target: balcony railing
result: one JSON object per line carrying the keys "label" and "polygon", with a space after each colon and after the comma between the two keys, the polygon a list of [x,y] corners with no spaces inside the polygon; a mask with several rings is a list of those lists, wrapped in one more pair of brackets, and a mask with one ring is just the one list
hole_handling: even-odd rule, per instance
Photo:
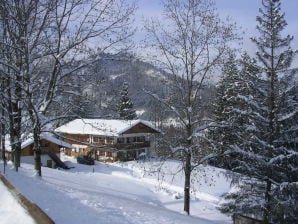
{"label": "balcony railing", "polygon": [[138,149],[150,147],[150,141],[146,141],[144,142],[140,142],[124,143],[116,143],[107,145],[107,146],[118,149],[119,150],[124,149],[122,150],[127,150]]}

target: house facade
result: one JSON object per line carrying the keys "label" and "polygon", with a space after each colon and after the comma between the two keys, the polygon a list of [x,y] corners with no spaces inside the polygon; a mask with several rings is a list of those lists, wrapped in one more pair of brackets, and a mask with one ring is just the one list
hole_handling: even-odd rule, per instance
{"label": "house facade", "polygon": [[76,119],[56,129],[56,131],[62,136],[64,141],[74,146],[74,149],[66,149],[65,154],[72,156],[88,156],[96,160],[105,162],[124,161],[137,159],[148,156],[148,152],[151,144],[150,140],[153,135],[161,133],[161,131],[153,126],[150,122],[142,120],[117,120],[95,119]]}
{"label": "house facade", "polygon": [[[52,135],[47,134],[43,134],[40,136],[41,142],[40,141],[41,151],[41,160],[42,166],[45,166],[50,168],[54,168],[59,167],[67,169],[68,168],[60,159],[60,152],[63,148],[63,150],[68,149],[72,149],[73,147],[72,145],[65,142],[57,138]],[[33,148],[34,142],[32,137],[28,138],[22,142],[21,147],[21,162],[24,163],[34,164],[35,163],[34,158],[34,152]],[[9,144],[6,147],[6,158],[9,160],[13,160],[13,153],[11,152],[11,148]]]}

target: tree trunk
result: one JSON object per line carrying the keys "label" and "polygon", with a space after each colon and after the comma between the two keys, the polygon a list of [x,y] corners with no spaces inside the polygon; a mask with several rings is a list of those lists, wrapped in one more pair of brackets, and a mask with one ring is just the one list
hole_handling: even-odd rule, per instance
{"label": "tree trunk", "polygon": [[271,205],[270,207],[271,199],[271,188],[272,182],[271,184],[270,180],[267,180],[266,185],[265,200],[264,217],[264,224],[268,224],[270,223],[270,219]]}
{"label": "tree trunk", "polygon": [[[16,171],[18,172],[18,168],[20,167],[20,163],[21,151],[21,145],[18,141],[15,145],[14,158],[14,162]],[[16,136],[17,135],[13,136],[16,137]]]}
{"label": "tree trunk", "polygon": [[35,168],[36,171],[38,175],[39,176],[41,177],[42,176],[41,169],[41,155],[40,138],[40,128],[39,124],[36,124],[33,131],[34,147],[33,145],[34,150]]}
{"label": "tree trunk", "polygon": [[[4,175],[6,172],[5,167],[6,169],[6,163],[5,148],[5,134],[4,136],[2,132],[1,134],[1,143],[2,153],[3,167],[3,171]],[[3,128],[3,123],[2,126]]]}
{"label": "tree trunk", "polygon": [[[7,104],[9,123],[9,129],[10,137],[12,144],[11,149],[12,147],[12,156],[14,163],[16,171],[18,171],[18,167],[20,167],[21,144],[21,109],[19,105],[20,104],[21,94],[21,90],[20,83],[16,84],[15,92],[13,92],[10,88],[7,93],[8,95],[8,100]],[[10,86],[10,79],[8,79],[7,82],[7,86]],[[18,77],[16,82],[20,82],[20,78]]]}
{"label": "tree trunk", "polygon": [[3,171],[5,175],[6,162],[5,149],[5,129],[4,114],[5,116],[4,111],[4,106],[5,106],[3,102],[2,104],[1,121],[1,140],[0,138],[2,153],[2,157],[1,155],[3,162]]}
{"label": "tree trunk", "polygon": [[190,212],[190,188],[191,170],[191,153],[188,152],[186,153],[185,164],[184,170],[185,174],[184,192],[184,210],[189,216]]}
{"label": "tree trunk", "polygon": [[[12,144],[11,148],[12,148],[13,159],[16,171],[18,172],[18,168],[20,167],[21,145],[20,136],[21,138],[21,113],[18,108],[18,103],[13,103],[9,102],[10,105],[8,109],[9,113],[9,121],[10,137]],[[10,101],[12,100],[11,96],[8,97],[10,97]]]}

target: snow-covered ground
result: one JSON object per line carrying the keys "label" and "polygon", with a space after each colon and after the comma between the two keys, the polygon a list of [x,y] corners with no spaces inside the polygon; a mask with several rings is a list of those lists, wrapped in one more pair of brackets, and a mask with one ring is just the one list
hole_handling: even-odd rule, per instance
{"label": "snow-covered ground", "polygon": [[31,224],[35,224],[34,220],[33,220],[24,208],[18,203],[16,199],[12,194],[0,180],[0,223],[3,224],[17,224],[22,223]]}
{"label": "snow-covered ground", "polygon": [[[178,161],[167,161],[160,169],[160,163],[156,161],[119,163],[108,164],[98,163],[94,166],[77,164],[72,157],[64,157],[69,165],[75,168],[68,170],[62,170],[42,168],[43,178],[35,177],[34,166],[22,163],[19,173],[14,172],[11,163],[8,167],[6,176],[14,185],[17,189],[38,205],[58,224],[79,224],[83,223],[120,224],[178,224],[231,223],[231,218],[220,213],[216,208],[220,202],[222,193],[229,191],[230,187],[229,183],[219,169],[208,167],[202,167],[203,172],[199,172],[197,178],[202,180],[193,182],[191,206],[191,217],[183,214],[183,177],[179,169]],[[0,164],[0,171],[4,164]]]}

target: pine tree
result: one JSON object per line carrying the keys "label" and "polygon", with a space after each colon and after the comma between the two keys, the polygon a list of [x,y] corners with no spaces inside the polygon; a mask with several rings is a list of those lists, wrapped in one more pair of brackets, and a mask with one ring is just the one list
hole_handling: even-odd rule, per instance
{"label": "pine tree", "polygon": [[[231,144],[235,139],[233,125],[235,118],[232,113],[234,106],[238,104],[237,94],[239,90],[237,88],[239,84],[239,70],[235,55],[230,55],[222,70],[222,77],[219,82],[217,86],[216,97],[216,101],[213,106],[213,119],[215,123],[214,127],[208,131],[208,138],[215,147],[214,149],[216,153],[222,155],[228,149],[227,145]],[[216,164],[226,168],[231,168],[231,161],[229,160],[229,156],[224,156],[220,159],[216,158],[217,159],[211,161],[211,164]]]}
{"label": "pine tree", "polygon": [[232,203],[228,203],[223,206],[224,210],[259,215],[263,216],[264,223],[293,223],[297,222],[298,189],[297,184],[298,174],[297,170],[298,164],[297,140],[298,102],[297,81],[294,77],[297,70],[290,68],[295,52],[290,47],[290,43],[293,37],[289,36],[282,38],[282,32],[286,25],[284,14],[280,13],[280,0],[262,0],[261,16],[257,17],[258,24],[257,29],[260,33],[259,37],[252,39],[258,49],[256,56],[258,70],[250,70],[256,66],[247,60],[243,60],[243,66],[242,73],[247,75],[241,77],[249,78],[245,81],[250,85],[248,91],[239,91],[238,96],[244,104],[245,110],[239,110],[239,103],[234,109],[242,119],[238,124],[241,132],[235,132],[240,141],[225,143],[236,156],[237,166],[232,169],[245,175],[251,179],[242,181],[239,186],[240,190],[228,196]]}
{"label": "pine tree", "polygon": [[261,36],[252,39],[258,48],[257,57],[264,76],[264,83],[260,88],[265,91],[264,97],[259,100],[259,105],[264,104],[264,108],[259,109],[260,113],[264,119],[258,120],[259,132],[257,139],[259,147],[263,149],[264,162],[263,173],[266,183],[264,214],[265,222],[273,222],[292,223],[297,218],[297,186],[298,174],[297,170],[298,164],[297,136],[298,114],[297,107],[298,103],[297,80],[294,80],[295,70],[290,69],[291,63],[296,53],[291,49],[290,44],[293,38],[291,35],[282,38],[282,32],[287,24],[284,18],[284,14],[280,13],[281,7],[281,0],[267,0],[263,2],[263,9],[260,10],[261,16],[257,17],[258,24],[257,28]]}
{"label": "pine tree", "polygon": [[133,103],[129,97],[128,94],[128,90],[129,86],[127,82],[124,82],[120,94],[120,101],[118,105],[118,107],[119,117],[122,119],[131,120],[136,118],[136,112],[133,107],[134,107]]}
{"label": "pine tree", "polygon": [[222,77],[218,84],[216,98],[214,105],[213,117],[214,123],[208,131],[208,140],[212,143],[213,151],[219,156],[211,160],[211,163],[224,168],[239,172],[242,172],[241,159],[240,154],[233,152],[233,148],[236,144],[237,147],[244,148],[248,146],[246,139],[248,139],[248,130],[253,128],[248,125],[250,118],[250,111],[251,113],[250,105],[247,104],[247,100],[251,97],[253,90],[256,77],[257,69],[254,61],[253,61],[246,52],[239,61],[236,59],[235,55],[231,55],[226,63],[222,71]]}

